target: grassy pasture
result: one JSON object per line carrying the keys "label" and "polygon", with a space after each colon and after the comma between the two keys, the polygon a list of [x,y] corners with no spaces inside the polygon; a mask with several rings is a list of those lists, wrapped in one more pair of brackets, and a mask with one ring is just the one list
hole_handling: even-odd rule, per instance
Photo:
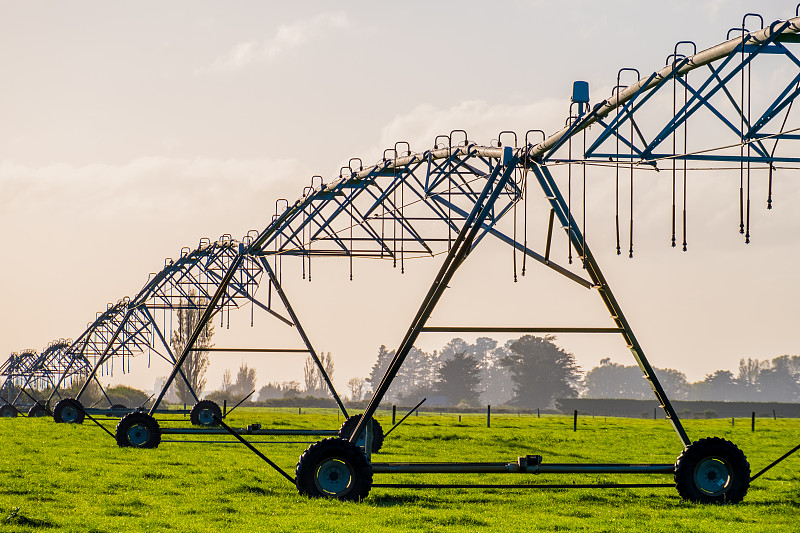
{"label": "grassy pasture", "polygon": [[[120,449],[106,433],[87,421],[83,426],[56,425],[49,419],[0,419],[0,531],[321,531],[521,531],[800,531],[797,512],[800,501],[800,452],[755,481],[743,503],[733,506],[695,505],[680,501],[674,488],[615,489],[446,490],[373,488],[368,499],[358,504],[301,498],[295,488],[240,444],[163,443],[157,450]],[[578,432],[572,432],[572,417],[494,415],[489,429],[483,416],[436,415],[412,416],[390,436],[374,461],[515,461],[518,455],[543,454],[545,462],[674,462],[681,445],[667,421],[602,418],[580,418]],[[754,434],[747,419],[728,420],[686,420],[690,437],[719,436],[733,441],[746,453],[754,473],[800,442],[800,420],[758,419]],[[504,475],[480,476],[462,475],[376,475],[374,482],[485,483],[524,483],[671,482],[670,476],[615,475]],[[228,420],[236,428],[258,421],[266,427],[335,429],[341,423],[334,410],[304,409],[304,415],[288,409],[239,409]],[[279,441],[257,447],[292,475],[298,457],[314,437],[248,437],[260,441]],[[378,418],[387,429],[390,421],[385,415]]]}

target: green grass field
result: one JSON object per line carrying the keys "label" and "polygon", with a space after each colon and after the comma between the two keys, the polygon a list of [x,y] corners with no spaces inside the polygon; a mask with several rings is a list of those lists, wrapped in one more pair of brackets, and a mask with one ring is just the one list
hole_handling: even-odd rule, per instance
{"label": "green grass field", "polygon": [[[57,425],[49,419],[0,419],[0,531],[371,531],[502,531],[800,531],[797,511],[800,504],[800,451],[754,482],[743,503],[736,505],[695,505],[680,500],[674,488],[612,489],[403,489],[375,488],[361,504],[305,498],[294,487],[241,444],[162,443],[156,450],[120,449],[108,435],[88,421],[83,426]],[[519,455],[542,454],[545,462],[639,462],[672,463],[682,448],[667,421],[608,418],[581,418],[577,432],[573,432],[571,417],[494,415],[489,429],[483,416],[436,415],[412,416],[389,437],[376,461],[515,461]],[[753,474],[800,442],[800,420],[758,419],[756,432],[751,432],[749,419],[728,420],[689,420],[684,423],[692,439],[716,435],[733,441],[746,453]],[[671,482],[671,476],[613,475],[405,475],[375,475],[375,483],[410,482],[448,483],[528,483]],[[298,415],[296,410],[238,409],[228,420],[235,428],[259,421],[265,427],[335,429],[340,424],[335,411],[321,409]],[[314,437],[248,437],[252,440],[282,441],[257,447],[292,475],[298,457]],[[385,415],[378,418],[385,428],[391,424]],[[115,421],[104,422],[112,431]]]}

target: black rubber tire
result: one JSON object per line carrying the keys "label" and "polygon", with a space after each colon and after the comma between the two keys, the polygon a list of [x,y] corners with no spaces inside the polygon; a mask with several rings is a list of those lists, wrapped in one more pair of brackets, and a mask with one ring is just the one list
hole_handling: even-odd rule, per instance
{"label": "black rubber tire", "polygon": [[371,489],[373,476],[372,467],[361,448],[342,438],[328,438],[311,445],[300,457],[295,470],[297,488],[300,494],[310,497],[318,497],[333,498],[344,501],[360,501],[367,497]]}
{"label": "black rubber tire", "polygon": [[82,424],[85,418],[85,414],[80,401],[71,398],[67,398],[59,401],[56,405],[53,411],[54,419],[56,423],[69,423]]}
{"label": "black rubber tire", "polygon": [[190,413],[190,421],[192,425],[207,427],[217,426],[218,424],[210,415],[215,415],[220,419],[222,419],[222,412],[218,404],[210,400],[201,400],[193,407]]}
{"label": "black rubber tire", "polygon": [[146,413],[142,412],[133,412],[123,417],[118,424],[116,430],[116,439],[118,446],[123,447],[148,448],[157,448],[161,441],[161,433],[159,424],[153,417]]}
{"label": "black rubber tire", "polygon": [[[338,437],[344,439],[349,439],[362,417],[362,414],[358,414],[350,417],[343,423],[339,430]],[[382,447],[384,440],[384,433],[381,424],[373,417],[372,422],[373,441],[372,439],[372,453],[378,452]],[[356,443],[363,448],[365,444],[365,437],[363,434]]]}
{"label": "black rubber tire", "polygon": [[701,439],[686,447],[677,459],[675,465],[674,478],[679,495],[686,500],[699,503],[738,503],[745,497],[750,483],[750,466],[743,452],[733,442],[717,437]]}
{"label": "black rubber tire", "polygon": [[33,404],[27,413],[27,417],[31,418],[35,418],[49,416],[49,413],[45,407],[38,403]]}
{"label": "black rubber tire", "polygon": [[10,418],[18,416],[18,412],[16,408],[9,404],[5,404],[0,407],[0,418]]}

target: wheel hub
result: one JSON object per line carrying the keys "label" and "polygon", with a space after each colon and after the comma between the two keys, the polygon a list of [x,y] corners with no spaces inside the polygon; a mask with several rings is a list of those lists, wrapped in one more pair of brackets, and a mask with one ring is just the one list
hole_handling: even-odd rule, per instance
{"label": "wheel hub", "polygon": [[77,410],[73,407],[65,407],[62,411],[62,418],[65,422],[69,422],[69,423],[73,422],[77,419],[78,415]]}
{"label": "wheel hub", "polygon": [[727,489],[731,479],[731,473],[727,463],[717,457],[712,457],[701,460],[698,464],[695,474],[695,480],[699,489],[710,495],[716,495],[724,493]]}
{"label": "wheel hub", "polygon": [[128,430],[127,435],[129,442],[134,446],[141,446],[149,441],[150,437],[150,432],[146,426],[142,425],[134,425]]}
{"label": "wheel hub", "polygon": [[199,412],[198,418],[200,422],[204,425],[210,425],[214,422],[213,417],[213,412],[207,409],[205,409]]}
{"label": "wheel hub", "polygon": [[349,466],[343,461],[339,459],[329,459],[321,464],[318,469],[316,479],[316,483],[320,491],[330,495],[338,495],[348,489],[351,483],[351,474]]}

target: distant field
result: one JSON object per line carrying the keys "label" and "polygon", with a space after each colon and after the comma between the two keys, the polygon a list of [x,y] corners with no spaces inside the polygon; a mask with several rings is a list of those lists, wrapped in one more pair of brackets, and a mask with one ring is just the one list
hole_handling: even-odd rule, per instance
{"label": "distant field", "polygon": [[[731,506],[694,505],[680,501],[674,488],[603,489],[424,490],[373,488],[368,499],[359,504],[308,499],[240,444],[188,444],[164,443],[156,450],[120,449],[106,433],[87,421],[83,426],[56,425],[49,419],[0,419],[0,531],[371,531],[524,531],[800,531],[796,513],[800,503],[800,451],[754,482],[743,503]],[[485,415],[443,415],[412,416],[390,436],[375,461],[515,461],[519,455],[541,454],[546,462],[673,462],[682,448],[667,421],[608,418],[581,418],[577,432],[573,432],[571,417],[493,415],[491,428],[486,428]],[[714,435],[732,440],[746,453],[754,473],[800,442],[800,419],[758,419],[755,433],[751,432],[749,419],[726,420],[686,420],[686,428],[693,439]],[[375,482],[486,483],[526,483],[671,482],[670,476],[485,475],[455,475],[375,475]],[[341,421],[333,410],[317,409],[303,410],[257,408],[236,410],[228,422],[237,427],[260,421],[265,427],[337,429]],[[313,438],[276,438],[280,443],[258,445],[259,449],[292,475],[298,457]],[[391,421],[384,415],[378,419],[387,428]],[[107,420],[106,425],[113,431],[116,422]]]}

